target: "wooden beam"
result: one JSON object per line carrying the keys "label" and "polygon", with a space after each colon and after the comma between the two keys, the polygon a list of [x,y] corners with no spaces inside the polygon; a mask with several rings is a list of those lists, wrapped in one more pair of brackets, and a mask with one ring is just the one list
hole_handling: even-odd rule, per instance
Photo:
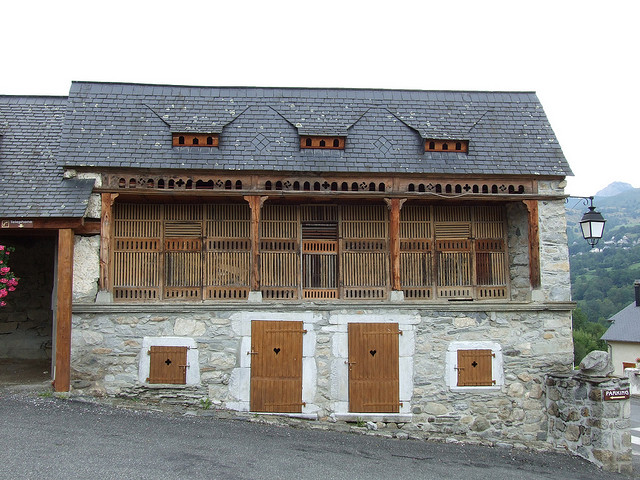
{"label": "wooden beam", "polygon": [[251,277],[251,291],[260,291],[260,287],[261,283],[260,279],[259,256],[259,240],[260,214],[262,206],[268,197],[266,196],[244,196],[244,198],[249,204],[251,212],[251,252],[252,264]]}
{"label": "wooden beam", "polygon": [[71,334],[72,292],[74,237],[73,229],[61,229],[58,233],[58,241],[56,281],[56,326],[55,363],[54,390],[58,392],[67,392],[70,388],[70,368]]}
{"label": "wooden beam", "polygon": [[392,290],[397,291],[402,290],[400,278],[400,211],[406,199],[395,198],[391,199],[385,198],[387,205],[390,210],[390,221],[389,232],[390,240],[389,244],[391,269]]}
{"label": "wooden beam", "polygon": [[540,255],[539,224],[538,201],[534,200],[525,200],[523,201],[527,208],[528,212],[528,220],[529,252],[529,259],[530,281],[532,288],[539,288],[541,284]]}
{"label": "wooden beam", "polygon": [[101,291],[112,291],[110,269],[111,242],[112,232],[113,210],[113,204],[118,194],[108,193],[101,194],[101,220],[100,229],[101,237],[99,263],[100,268],[99,275],[99,287]]}

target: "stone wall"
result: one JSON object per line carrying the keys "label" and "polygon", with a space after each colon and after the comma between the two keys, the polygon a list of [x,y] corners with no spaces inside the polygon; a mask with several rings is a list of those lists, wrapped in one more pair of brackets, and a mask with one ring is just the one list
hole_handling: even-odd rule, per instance
{"label": "stone wall", "polygon": [[603,401],[603,391],[612,390],[629,389],[629,382],[628,378],[610,377],[590,377],[576,374],[574,375],[550,375],[546,380],[547,411],[549,416],[549,433],[550,441],[610,471],[630,474],[632,470],[632,458],[630,428],[630,400]]}
{"label": "stone wall", "polygon": [[11,255],[10,267],[19,279],[19,286],[4,299],[8,304],[0,309],[0,358],[31,359],[51,359],[53,313],[51,308],[54,277],[55,239],[44,237],[5,237],[0,240],[0,244],[14,246],[16,250]]}
{"label": "stone wall", "polygon": [[[163,390],[167,398],[185,397],[185,401],[195,403],[206,396],[216,406],[244,411],[249,410],[251,320],[302,320],[306,331],[303,347],[303,413],[320,418],[348,414],[347,325],[354,322],[398,322],[403,333],[400,337],[400,418],[433,435],[467,435],[508,442],[546,442],[548,429],[545,411],[544,374],[548,372],[566,372],[571,368],[573,352],[570,331],[570,304],[533,308],[529,305],[494,304],[491,310],[475,311],[471,305],[456,305],[425,308],[405,304],[363,308],[344,305],[290,305],[277,304],[218,306],[209,305],[115,306],[75,304],[72,334],[72,386],[94,394],[125,395],[154,394],[139,375],[146,353],[143,344],[148,337],[179,337],[193,340],[198,350],[199,382],[194,387]],[[448,360],[451,348],[457,342],[498,345],[501,359],[494,372],[497,384],[491,387],[452,388]]]}

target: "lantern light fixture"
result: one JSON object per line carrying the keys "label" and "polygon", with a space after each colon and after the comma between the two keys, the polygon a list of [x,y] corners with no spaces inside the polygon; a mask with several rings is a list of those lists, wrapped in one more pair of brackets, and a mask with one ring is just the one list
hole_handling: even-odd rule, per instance
{"label": "lantern light fixture", "polygon": [[589,244],[591,248],[595,247],[600,239],[602,238],[606,221],[600,213],[594,208],[596,208],[593,204],[594,196],[588,197],[575,197],[578,198],[583,198],[585,201],[585,205],[587,200],[589,201],[588,210],[583,216],[579,223],[581,228],[583,237]]}

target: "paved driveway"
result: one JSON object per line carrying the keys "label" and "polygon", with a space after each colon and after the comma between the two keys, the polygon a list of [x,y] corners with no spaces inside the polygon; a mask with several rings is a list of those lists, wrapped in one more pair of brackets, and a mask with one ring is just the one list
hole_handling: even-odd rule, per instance
{"label": "paved driveway", "polygon": [[281,427],[242,420],[126,409],[39,396],[25,393],[19,394],[0,391],[0,479],[90,478],[111,479],[129,478],[144,479],[310,479],[466,479],[585,479],[628,478],[620,475],[603,474],[598,468],[568,455],[525,452],[502,448],[492,448],[385,438],[304,428]]}

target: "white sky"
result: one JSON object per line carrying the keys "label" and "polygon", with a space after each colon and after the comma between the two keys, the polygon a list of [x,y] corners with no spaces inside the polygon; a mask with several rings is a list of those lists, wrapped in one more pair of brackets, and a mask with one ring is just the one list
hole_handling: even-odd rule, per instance
{"label": "white sky", "polygon": [[635,144],[640,131],[640,73],[640,2],[636,0],[591,1],[557,0],[518,1],[476,0],[404,1],[279,1],[180,1],[112,0],[107,2],[64,0],[53,1],[6,0],[0,7],[0,95],[67,95],[72,80],[192,85],[277,86],[536,91],[576,176],[569,179],[567,193],[590,196],[613,181],[624,181],[640,188],[640,155]]}

